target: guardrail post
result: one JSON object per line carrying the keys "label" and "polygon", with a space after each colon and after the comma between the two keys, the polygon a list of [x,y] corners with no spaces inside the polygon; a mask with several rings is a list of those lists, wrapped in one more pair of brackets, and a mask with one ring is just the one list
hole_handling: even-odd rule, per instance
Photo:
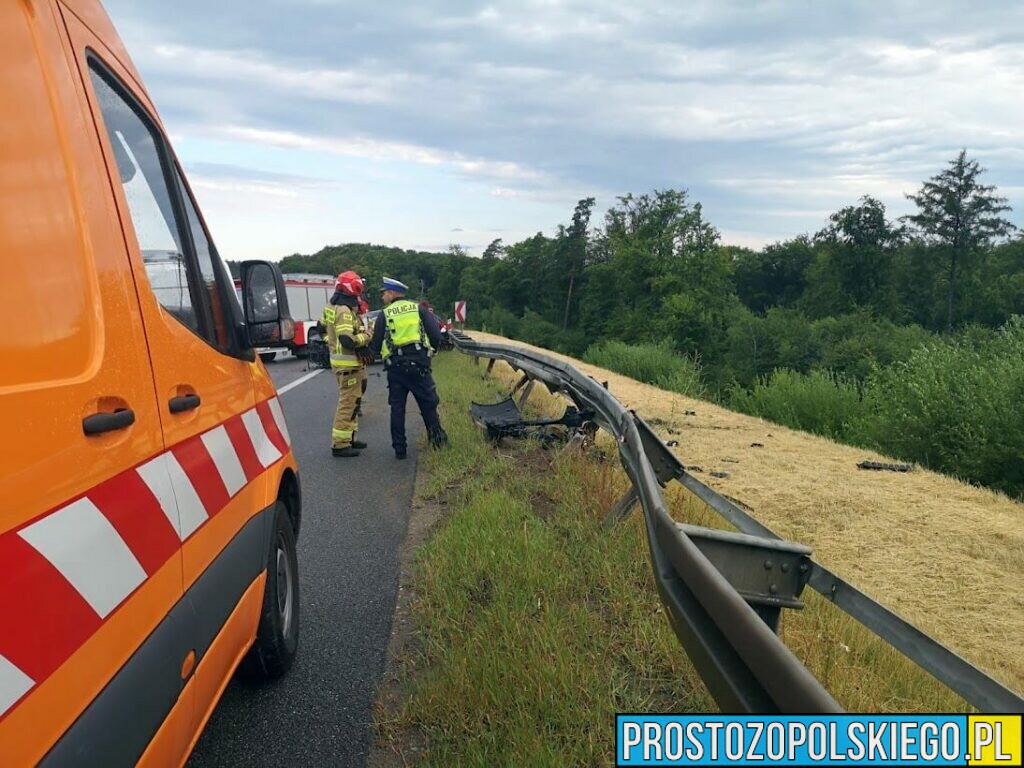
{"label": "guardrail post", "polygon": [[514,396],[524,385],[530,381],[530,375],[524,374],[522,376],[513,387],[510,393],[510,397]]}
{"label": "guardrail post", "polygon": [[534,380],[530,379],[527,383],[523,390],[518,404],[521,412],[523,410],[535,384]]}
{"label": "guardrail post", "polygon": [[631,484],[629,488],[609,511],[606,516],[603,524],[606,529],[610,529],[623,520],[626,519],[639,500],[638,494]]}
{"label": "guardrail post", "polygon": [[489,360],[484,374],[484,378],[489,377],[496,362],[495,358],[490,358]]}

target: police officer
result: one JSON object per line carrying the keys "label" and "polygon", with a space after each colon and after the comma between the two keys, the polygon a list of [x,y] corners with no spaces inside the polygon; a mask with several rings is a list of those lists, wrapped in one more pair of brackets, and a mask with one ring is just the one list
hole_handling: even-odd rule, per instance
{"label": "police officer", "polygon": [[385,277],[381,288],[382,298],[385,305],[382,315],[375,324],[370,348],[373,353],[381,356],[386,366],[391,413],[391,436],[396,458],[405,459],[407,455],[407,444],[405,430],[405,410],[408,393],[412,393],[418,405],[432,445],[437,448],[446,445],[448,438],[440,423],[437,408],[439,401],[435,383],[431,374],[430,355],[441,343],[441,335],[435,318],[432,313],[406,298],[407,286],[399,281]]}
{"label": "police officer", "polygon": [[360,373],[362,366],[361,353],[366,349],[369,339],[358,316],[358,301],[364,289],[364,281],[354,271],[346,271],[339,275],[335,285],[335,291],[323,313],[323,323],[327,330],[328,345],[332,370],[336,377],[339,389],[339,399],[332,430],[332,454],[337,457],[355,457],[366,444],[355,439],[358,428],[358,411],[362,395]]}

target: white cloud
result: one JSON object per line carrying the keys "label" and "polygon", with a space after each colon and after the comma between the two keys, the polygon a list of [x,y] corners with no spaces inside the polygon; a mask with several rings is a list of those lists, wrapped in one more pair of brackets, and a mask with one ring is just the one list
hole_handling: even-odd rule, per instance
{"label": "white cloud", "polygon": [[257,52],[238,52],[199,48],[174,44],[157,44],[151,52],[158,66],[165,66],[178,74],[211,79],[239,81],[251,87],[280,90],[324,100],[368,104],[382,104],[396,101],[401,94],[414,86],[416,78],[412,74],[367,70],[288,66],[271,60]]}
{"label": "white cloud", "polygon": [[[268,0],[266,4],[181,0],[182,8],[133,0],[107,0],[150,87],[188,160],[189,138],[196,136],[377,161],[380,185],[400,187],[405,169],[387,164],[411,164],[449,191],[456,185],[474,199],[498,201],[508,216],[544,215],[534,228],[553,226],[549,205],[564,207],[563,221],[577,198],[594,194],[604,206],[617,194],[671,186],[690,187],[721,228],[751,242],[820,227],[823,212],[871,193],[899,213],[904,198],[963,146],[982,160],[1007,195],[1019,197],[1024,178],[1024,49],[1012,38],[1021,27],[1024,5],[891,2],[884,14],[869,2],[807,3],[640,0],[494,0],[481,7],[462,3],[380,5],[301,0],[301,13],[291,12],[297,0]],[[441,241],[446,233],[441,224],[429,237]],[[466,229],[480,226],[467,211]]]}

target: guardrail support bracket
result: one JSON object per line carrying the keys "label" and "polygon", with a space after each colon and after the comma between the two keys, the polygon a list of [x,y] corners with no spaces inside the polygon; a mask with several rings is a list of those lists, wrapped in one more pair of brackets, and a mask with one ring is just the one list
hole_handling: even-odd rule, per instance
{"label": "guardrail support bracket", "polygon": [[777,632],[782,608],[800,610],[804,603],[799,599],[809,575],[811,552],[809,548],[793,542],[683,524],[677,524],[730,583],[761,617],[772,630]]}

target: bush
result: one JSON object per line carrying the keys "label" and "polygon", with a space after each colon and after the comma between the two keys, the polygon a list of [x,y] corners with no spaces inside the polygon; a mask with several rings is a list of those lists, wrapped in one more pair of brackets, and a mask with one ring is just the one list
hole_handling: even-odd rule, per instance
{"label": "bush", "polygon": [[867,383],[864,402],[871,417],[863,422],[859,438],[890,454],[1018,496],[1024,493],[1024,362],[1024,318],[1014,318],[1002,331],[986,339],[984,334],[975,334],[955,342],[934,342],[915,351],[908,360],[877,372]]}
{"label": "bush", "polygon": [[632,345],[619,341],[607,341],[589,346],[584,355],[584,360],[640,381],[668,390],[698,398],[704,396],[704,390],[699,363],[695,359],[680,354],[667,344],[638,344]]}
{"label": "bush", "polygon": [[510,311],[502,307],[498,306],[486,309],[480,312],[480,324],[481,330],[503,336],[514,338],[518,335],[521,321]]}
{"label": "bush", "polygon": [[735,388],[729,398],[729,405],[734,409],[794,428],[826,436],[838,440],[847,439],[852,427],[863,420],[864,408],[857,386],[842,376],[831,372],[816,371],[806,374],[783,369],[759,380],[751,390]]}
{"label": "bush", "polygon": [[558,325],[546,319],[534,311],[527,309],[519,323],[518,332],[514,337],[529,344],[571,355],[579,355],[585,348],[586,343],[581,332],[573,330],[564,330]]}

